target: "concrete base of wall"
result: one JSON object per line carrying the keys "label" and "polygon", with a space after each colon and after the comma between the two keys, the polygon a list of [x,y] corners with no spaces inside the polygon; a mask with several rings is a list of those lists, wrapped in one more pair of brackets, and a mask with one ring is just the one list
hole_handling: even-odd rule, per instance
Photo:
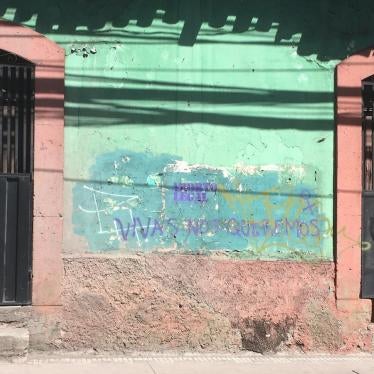
{"label": "concrete base of wall", "polygon": [[3,324],[15,328],[28,327],[30,350],[84,350],[125,352],[130,351],[173,351],[236,352],[245,350],[263,353],[280,351],[299,352],[340,352],[373,351],[374,328],[370,321],[370,312],[353,313],[336,307],[334,282],[335,270],[333,263],[317,263],[236,261],[219,258],[182,255],[142,255],[129,257],[92,256],[68,257],[64,259],[65,274],[64,278],[63,307],[36,307],[0,308],[0,319]]}
{"label": "concrete base of wall", "polygon": [[27,329],[23,328],[4,326],[0,326],[0,358],[8,358],[22,357],[26,355],[28,351],[29,343],[29,334]]}
{"label": "concrete base of wall", "polygon": [[61,335],[53,344],[67,350],[88,349],[118,351],[135,350],[178,350],[231,351],[248,350],[262,353],[283,350],[341,352],[372,350],[373,331],[370,326],[370,313],[351,313],[338,310],[336,306],[334,282],[335,270],[333,263],[255,262],[183,255],[142,255],[130,257],[69,257],[64,259],[65,275],[64,281],[63,308],[58,312]]}
{"label": "concrete base of wall", "polygon": [[30,319],[31,313],[31,307],[6,307],[2,306],[0,309],[0,359],[12,359],[26,356],[29,348],[29,332],[27,328],[27,324]]}

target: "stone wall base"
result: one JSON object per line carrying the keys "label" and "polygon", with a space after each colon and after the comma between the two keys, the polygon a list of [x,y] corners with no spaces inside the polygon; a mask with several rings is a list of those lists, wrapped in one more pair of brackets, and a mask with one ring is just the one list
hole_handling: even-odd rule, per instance
{"label": "stone wall base", "polygon": [[333,262],[316,263],[244,261],[189,255],[157,255],[114,257],[95,256],[69,257],[64,259],[63,307],[58,312],[58,322],[61,335],[54,344],[59,348],[70,350],[85,349],[120,351],[133,350],[234,351],[246,350],[263,353],[284,350],[332,352],[372,351],[373,330],[370,324],[371,314],[367,309],[357,314],[337,307],[335,296],[335,266]]}
{"label": "stone wall base", "polygon": [[366,308],[354,313],[345,308],[337,308],[334,282],[335,270],[333,262],[316,263],[241,261],[210,257],[182,255],[157,255],[121,257],[97,256],[65,257],[64,262],[64,277],[62,307],[17,307],[10,313],[4,307],[0,312],[3,325],[29,329],[30,350],[84,350],[120,352],[137,351],[169,351],[236,352],[245,350],[263,353],[280,351],[299,352],[342,352],[373,351],[374,327],[370,324],[371,312]]}

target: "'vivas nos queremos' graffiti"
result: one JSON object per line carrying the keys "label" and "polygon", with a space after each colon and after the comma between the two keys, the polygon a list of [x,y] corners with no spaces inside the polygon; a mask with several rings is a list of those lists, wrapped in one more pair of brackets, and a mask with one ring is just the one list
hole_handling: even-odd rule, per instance
{"label": "'vivas nos queremos' graffiti", "polygon": [[[76,233],[86,238],[92,251],[99,251],[119,249],[134,250],[223,251],[256,258],[323,257],[323,241],[331,232],[330,221],[323,213],[321,198],[317,193],[315,177],[307,182],[308,167],[281,167],[275,166],[259,167],[213,168],[203,165],[191,166],[174,156],[123,151],[99,156],[92,167],[90,180],[77,184],[74,188],[74,210],[73,221]],[[312,174],[318,173],[313,169]]]}

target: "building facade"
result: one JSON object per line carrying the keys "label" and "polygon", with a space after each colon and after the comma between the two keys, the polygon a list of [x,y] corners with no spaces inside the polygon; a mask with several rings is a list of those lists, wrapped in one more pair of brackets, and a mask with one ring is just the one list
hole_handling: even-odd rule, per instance
{"label": "building facade", "polygon": [[[3,56],[16,55],[35,66],[35,103],[33,149],[32,278],[30,296],[26,302],[9,301],[3,296],[3,304],[32,304],[16,313],[26,313],[31,345],[34,349],[157,350],[255,351],[260,352],[283,350],[341,351],[373,350],[371,287],[371,239],[363,241],[362,219],[370,217],[370,202],[362,205],[362,192],[371,189],[362,183],[368,169],[363,144],[363,82],[374,74],[374,31],[369,2],[344,1],[337,8],[333,1],[144,1],[98,1],[30,2],[10,0],[1,5],[0,46]],[[360,295],[362,280],[367,279],[365,293]]]}

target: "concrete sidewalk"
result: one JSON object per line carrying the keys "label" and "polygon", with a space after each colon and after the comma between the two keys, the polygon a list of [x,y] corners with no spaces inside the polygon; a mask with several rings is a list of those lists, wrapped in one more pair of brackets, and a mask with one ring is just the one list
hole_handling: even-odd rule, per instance
{"label": "concrete sidewalk", "polygon": [[194,374],[229,374],[233,373],[274,374],[318,374],[322,373],[335,374],[374,374],[374,356],[366,355],[344,356],[332,356],[328,355],[318,356],[313,355],[281,356],[262,356],[246,354],[234,355],[206,355],[194,354],[172,355],[159,354],[120,356],[65,355],[52,357],[47,354],[43,356],[30,356],[25,362],[10,363],[0,362],[0,374],[112,374]]}

